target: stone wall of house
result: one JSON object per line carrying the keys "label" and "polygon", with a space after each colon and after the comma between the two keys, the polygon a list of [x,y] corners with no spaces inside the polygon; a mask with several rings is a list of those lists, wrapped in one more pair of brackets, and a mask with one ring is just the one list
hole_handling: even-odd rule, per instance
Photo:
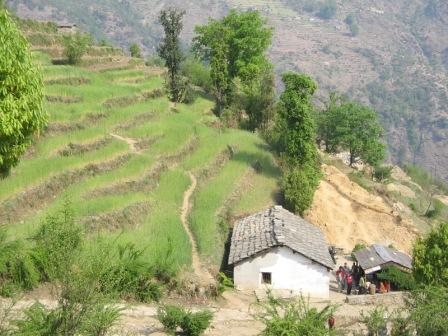
{"label": "stone wall of house", "polygon": [[[234,282],[237,289],[244,290],[257,290],[262,288],[277,290],[288,290],[293,294],[297,295],[301,293],[306,296],[321,298],[329,298],[329,292],[330,273],[327,268],[286,247],[278,247],[270,250],[253,258],[247,259],[234,266]],[[271,273],[271,285],[262,284],[262,272]]]}

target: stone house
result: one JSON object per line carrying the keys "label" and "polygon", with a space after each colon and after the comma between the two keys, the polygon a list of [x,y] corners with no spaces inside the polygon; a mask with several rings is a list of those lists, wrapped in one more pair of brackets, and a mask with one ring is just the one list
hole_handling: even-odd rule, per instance
{"label": "stone house", "polygon": [[312,297],[329,298],[330,272],[334,267],[324,235],[321,230],[300,217],[295,215],[279,206],[275,206],[266,210],[244,218],[236,222],[233,230],[228,263],[234,267],[234,283],[237,289],[244,290],[270,289],[283,295],[292,296],[300,294]]}

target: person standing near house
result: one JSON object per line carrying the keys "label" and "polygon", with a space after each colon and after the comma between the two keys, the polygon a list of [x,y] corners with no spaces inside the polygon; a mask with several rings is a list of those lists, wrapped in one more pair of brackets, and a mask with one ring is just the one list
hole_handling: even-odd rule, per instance
{"label": "person standing near house", "polygon": [[351,295],[351,293],[353,282],[353,277],[349,272],[347,275],[347,295]]}
{"label": "person standing near house", "polygon": [[336,272],[336,279],[338,286],[338,292],[341,293],[343,288],[342,286],[343,280],[342,281],[343,275],[343,267],[341,266],[339,266],[339,268]]}

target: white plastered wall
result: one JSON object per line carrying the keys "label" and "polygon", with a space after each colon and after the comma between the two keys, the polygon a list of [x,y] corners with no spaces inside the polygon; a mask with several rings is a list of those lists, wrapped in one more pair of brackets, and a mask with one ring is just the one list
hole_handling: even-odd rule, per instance
{"label": "white plastered wall", "polygon": [[[329,298],[329,293],[330,273],[327,268],[286,247],[277,247],[255,257],[244,260],[234,266],[234,282],[237,289],[242,290],[253,290],[266,288],[270,288],[274,290],[290,291],[291,295],[297,295],[301,293],[305,296],[324,298]],[[272,284],[269,286],[261,283],[261,272],[271,272]]]}

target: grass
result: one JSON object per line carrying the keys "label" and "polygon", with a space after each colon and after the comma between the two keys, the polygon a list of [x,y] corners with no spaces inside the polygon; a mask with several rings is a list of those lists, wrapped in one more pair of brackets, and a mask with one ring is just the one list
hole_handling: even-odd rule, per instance
{"label": "grass", "polygon": [[[189,269],[191,264],[191,245],[180,220],[180,210],[183,200],[183,194],[190,184],[187,171],[197,172],[212,164],[218,155],[231,146],[235,149],[235,154],[211,179],[199,183],[190,217],[192,228],[202,256],[219,265],[229,223],[223,223],[218,216],[225,206],[234,215],[260,210],[273,203],[273,196],[278,188],[279,171],[270,152],[260,137],[253,133],[231,129],[215,129],[206,123],[217,120],[210,112],[214,104],[201,96],[191,105],[178,104],[175,110],[171,110],[167,97],[133,101],[127,106],[104,106],[104,102],[119,97],[135,97],[151,90],[163,88],[163,79],[149,74],[142,68],[97,72],[65,65],[51,65],[50,57],[40,52],[34,52],[35,61],[41,64],[46,84],[45,95],[57,97],[82,97],[81,101],[68,104],[60,102],[45,102],[50,124],[79,125],[65,132],[47,133],[38,138],[32,148],[32,155],[24,157],[8,178],[0,181],[0,203],[7,202],[58,175],[74,169],[81,169],[89,164],[106,162],[124,154],[131,154],[129,159],[113,169],[87,176],[64,186],[60,193],[49,195],[39,209],[30,209],[19,223],[10,224],[9,229],[12,238],[23,238],[32,234],[47,215],[57,212],[67,199],[71,200],[78,222],[88,217],[123,211],[133,204],[144,202],[150,204],[148,212],[144,214],[135,228],[126,228],[119,232],[113,232],[105,228],[92,235],[119,244],[130,242],[144,249],[145,258],[155,263],[159,260],[170,260],[177,270]],[[159,136],[155,142],[138,153],[132,153],[130,146],[125,142],[114,138],[104,145],[77,155],[64,156],[58,155],[58,151],[70,144],[88,144],[107,137],[112,133],[138,141],[150,137]],[[139,180],[168,157],[170,161],[151,190],[130,189],[123,192],[115,192],[113,187],[121,183]],[[247,172],[257,160],[261,163],[262,171],[250,174],[249,188],[229,203],[228,198],[235,194]],[[107,195],[95,192],[105,188],[111,191]],[[93,115],[101,115],[100,119],[89,119]],[[195,146],[186,147],[195,139]]]}

